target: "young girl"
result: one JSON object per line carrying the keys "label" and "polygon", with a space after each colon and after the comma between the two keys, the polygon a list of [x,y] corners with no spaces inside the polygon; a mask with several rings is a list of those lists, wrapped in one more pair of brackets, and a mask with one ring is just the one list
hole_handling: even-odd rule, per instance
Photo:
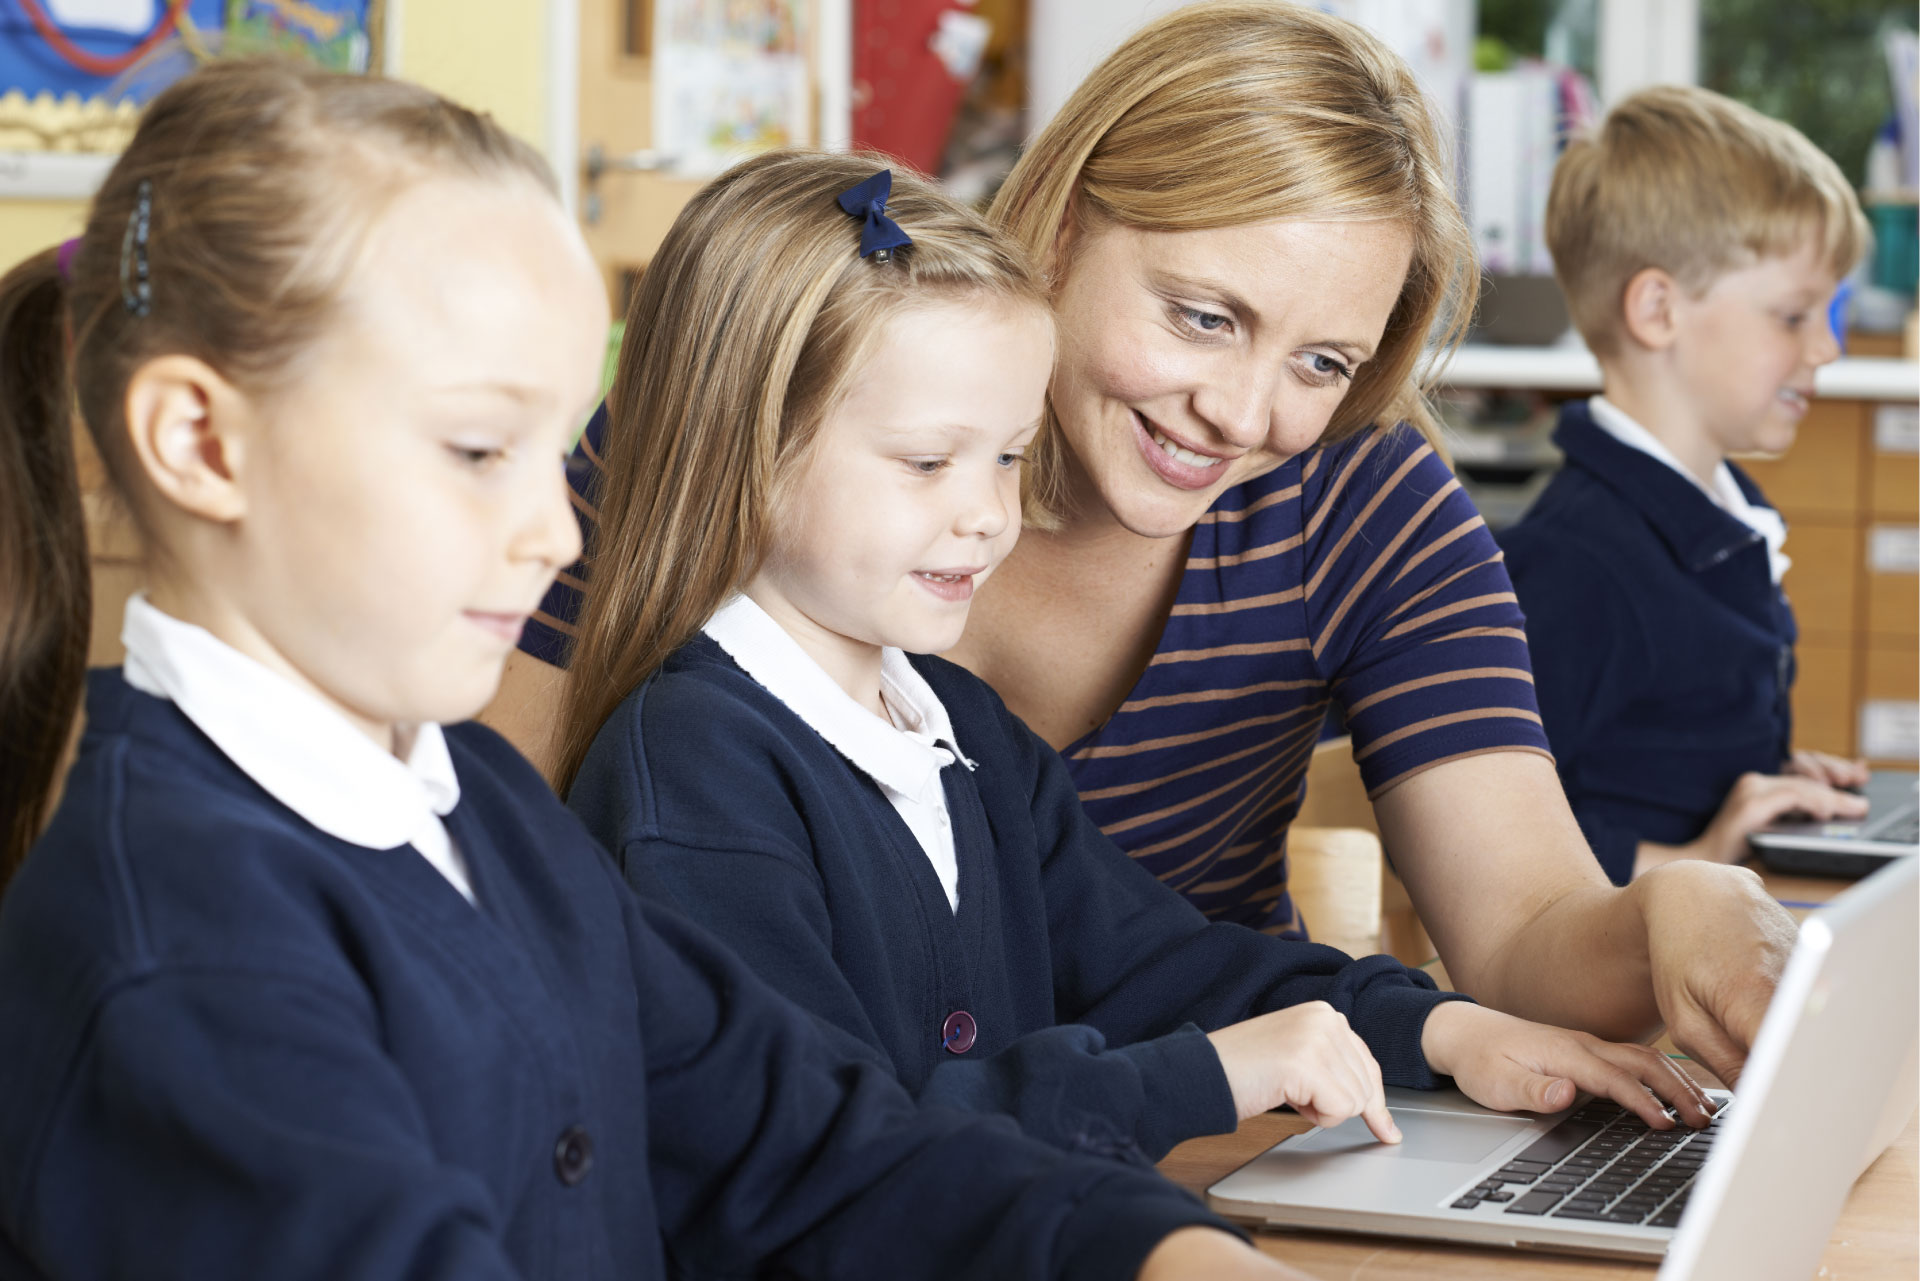
{"label": "young girl", "polygon": [[634,300],[604,438],[593,588],[574,654],[561,783],[644,896],[671,898],[735,946],[764,977],[833,1026],[845,1048],[882,1061],[924,1100],[1006,1111],[1055,1144],[1152,1155],[1284,1102],[1327,1124],[1360,1114],[1382,1140],[1397,1138],[1380,1083],[1430,1088],[1440,1072],[1492,1107],[1551,1110],[1571,1103],[1575,1086],[1607,1092],[1662,1126],[1670,1124],[1646,1087],[1703,1121],[1703,1098],[1660,1054],[1525,1023],[1435,992],[1431,980],[1382,956],[1355,961],[1331,949],[1213,923],[1115,848],[1086,818],[1060,760],[973,675],[926,655],[958,641],[973,592],[1013,546],[1021,523],[1019,465],[1041,418],[1053,351],[1045,301],[1011,249],[981,221],[913,178],[873,175],[870,160],[783,154],[743,163],[698,195],[670,232]]}
{"label": "young girl", "polygon": [[9,887],[0,921],[0,1273],[51,1278],[654,1278],[668,1274],[834,1276],[1127,1276],[1279,1274],[1157,1176],[1052,1152],[1001,1127],[920,1110],[885,1074],[845,1057],[721,948],[670,912],[638,905],[606,858],[524,761],[489,731],[455,722],[487,701],[529,610],[579,546],[558,462],[595,389],[606,314],[599,279],[536,157],[488,121],[406,85],[244,62],[202,70],[156,99],[95,201],[83,237],[0,280],[0,454],[10,486],[67,485],[48,514],[4,506],[4,724],[32,726],[39,757],[9,764],[9,852],[39,828],[51,767],[69,724],[88,624],[69,435],[75,401],[151,552],[151,584],[125,614],[126,667],[90,678],[86,736],[57,813]]}

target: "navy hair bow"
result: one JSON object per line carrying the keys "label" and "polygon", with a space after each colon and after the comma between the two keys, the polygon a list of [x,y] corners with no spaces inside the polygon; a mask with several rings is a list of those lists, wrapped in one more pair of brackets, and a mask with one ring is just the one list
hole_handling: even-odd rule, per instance
{"label": "navy hair bow", "polygon": [[885,209],[891,190],[891,171],[884,169],[837,196],[837,203],[847,214],[864,220],[859,252],[861,258],[879,254],[878,262],[889,260],[892,250],[911,246],[911,239],[898,224],[886,216]]}

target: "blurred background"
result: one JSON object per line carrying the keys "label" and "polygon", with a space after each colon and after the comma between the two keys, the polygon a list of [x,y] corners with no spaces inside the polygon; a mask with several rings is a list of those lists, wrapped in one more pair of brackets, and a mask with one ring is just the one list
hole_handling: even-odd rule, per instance
{"label": "blurred background", "polygon": [[[1493,526],[1517,517],[1559,461],[1547,436],[1559,401],[1598,390],[1598,369],[1569,328],[1540,231],[1550,173],[1564,140],[1630,91],[1651,83],[1701,83],[1797,126],[1830,154],[1859,189],[1876,238],[1833,318],[1848,355],[1821,372],[1816,402],[1790,455],[1748,464],[1792,524],[1790,592],[1803,628],[1795,703],[1802,745],[1909,767],[1920,761],[1920,373],[1916,363],[1916,8],[1909,0],[1311,0],[1319,8],[1367,26],[1410,61],[1456,141],[1458,186],[1487,275],[1471,342],[1431,371],[1458,470]],[[1091,67],[1144,20],[1178,7],[1176,0],[0,0],[0,268],[78,232],[85,201],[154,93],[204,59],[272,48],[346,70],[404,75],[487,112],[546,152],[603,270],[617,313],[677,210],[700,183],[743,153],[790,143],[876,148],[941,178],[965,200],[988,201],[1021,149]],[[133,573],[138,551],[101,540],[102,573]]]}

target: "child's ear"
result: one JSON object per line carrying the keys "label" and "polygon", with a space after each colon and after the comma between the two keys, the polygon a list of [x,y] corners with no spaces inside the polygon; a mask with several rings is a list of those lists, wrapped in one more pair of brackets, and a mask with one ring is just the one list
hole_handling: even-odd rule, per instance
{"label": "child's ear", "polygon": [[190,514],[222,525],[235,521],[245,514],[246,502],[239,481],[246,427],[252,417],[245,397],[220,374],[198,358],[177,354],[158,357],[137,368],[129,382],[124,402],[126,426],[133,450],[149,481],[165,499]]}
{"label": "child's ear", "polygon": [[1630,279],[1623,295],[1623,321],[1626,335],[1641,347],[1657,351],[1668,348],[1677,336],[1676,309],[1680,299],[1680,286],[1674,278],[1662,269],[1650,267],[1639,271]]}

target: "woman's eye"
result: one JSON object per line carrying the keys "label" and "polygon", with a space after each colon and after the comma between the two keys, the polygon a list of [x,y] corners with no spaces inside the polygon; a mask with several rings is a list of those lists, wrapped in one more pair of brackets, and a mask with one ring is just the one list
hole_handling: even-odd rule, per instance
{"label": "woman's eye", "polygon": [[1182,306],[1177,309],[1186,324],[1205,333],[1217,333],[1230,324],[1229,318],[1219,314],[1189,307]]}
{"label": "woman's eye", "polygon": [[1310,358],[1311,366],[1315,374],[1320,376],[1330,383],[1337,379],[1352,379],[1354,371],[1351,365],[1321,353],[1311,353]]}

